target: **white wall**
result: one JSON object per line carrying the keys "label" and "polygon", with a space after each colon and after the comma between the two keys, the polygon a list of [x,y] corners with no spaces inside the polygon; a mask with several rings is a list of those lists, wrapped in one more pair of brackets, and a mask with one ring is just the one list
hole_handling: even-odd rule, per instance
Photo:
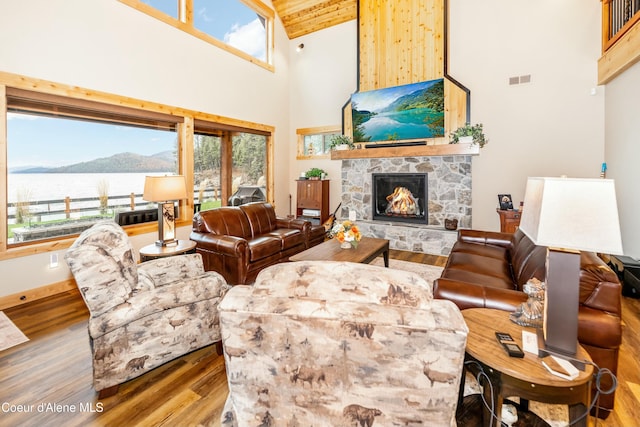
{"label": "white wall", "polygon": [[[497,193],[511,193],[516,204],[523,200],[527,176],[549,176],[598,177],[604,157],[604,89],[597,86],[597,60],[600,55],[600,0],[542,0],[533,2],[526,0],[451,0],[449,73],[471,90],[471,122],[483,122],[489,143],[473,161],[473,228],[498,230]],[[531,83],[511,86],[507,83],[509,77],[531,74]],[[596,95],[590,95],[595,87]]]}
{"label": "white wall", "polygon": [[638,187],[640,180],[640,168],[638,164],[640,157],[640,107],[638,103],[640,96],[640,62],[635,65],[606,85],[606,159],[608,168],[607,177],[615,179],[624,254],[640,260],[640,224],[638,220],[640,209],[640,191]]}
{"label": "white wall", "polygon": [[[275,170],[276,208],[283,214],[287,213],[289,180],[289,41],[280,22],[276,21],[274,63],[275,73],[228,53],[114,0],[71,1],[67,0],[22,0],[17,2],[3,1],[0,20],[0,70],[25,76],[169,105],[259,123],[275,126],[275,149],[277,166]],[[60,265],[57,269],[48,269],[49,254],[45,253],[22,258],[0,261],[0,297],[66,280],[70,275],[62,258],[64,251],[59,251]],[[138,248],[154,241],[157,236],[153,233],[134,237],[134,246]],[[183,237],[188,236],[189,226],[178,231]]]}
{"label": "white wall", "polygon": [[[296,161],[297,145],[296,129],[323,126],[342,126],[342,108],[357,88],[357,30],[356,21],[351,21],[327,29],[294,39],[290,43],[290,95],[290,159],[291,163],[289,187],[292,195],[292,209],[295,213],[296,192],[295,181],[299,175],[313,167],[319,167],[326,171],[330,180],[330,211],[336,210],[341,198],[341,160],[304,160]],[[306,47],[300,52],[296,52],[296,48],[301,42]]]}
{"label": "white wall", "polygon": [[[499,218],[495,211],[498,193],[511,193],[516,204],[523,200],[527,176],[551,176],[598,177],[604,157],[604,87],[597,87],[597,60],[600,55],[600,2],[596,0],[539,1],[513,0],[451,0],[450,5],[449,73],[471,90],[471,122],[484,124],[489,143],[473,161],[473,228],[499,230]],[[352,56],[357,50],[357,29],[355,21],[291,41],[291,181],[310,167],[317,166],[329,171],[331,179],[331,209],[335,208],[340,200],[339,174],[341,161],[295,161],[295,129],[341,123],[341,108],[357,85],[357,60]],[[531,83],[513,86],[508,85],[509,77],[531,74]],[[302,41],[305,45],[304,53],[296,55],[294,49]],[[295,189],[291,184],[295,204]]]}

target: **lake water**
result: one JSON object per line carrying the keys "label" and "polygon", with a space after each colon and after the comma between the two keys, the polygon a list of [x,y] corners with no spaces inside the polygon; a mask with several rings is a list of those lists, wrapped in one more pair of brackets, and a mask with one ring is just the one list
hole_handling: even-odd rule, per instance
{"label": "lake water", "polygon": [[98,187],[103,181],[108,183],[108,193],[110,197],[128,195],[132,192],[136,194],[142,194],[144,187],[145,176],[154,174],[144,173],[82,174],[58,174],[49,173],[45,174],[8,174],[8,203],[15,203],[21,195],[28,194],[28,200],[34,201],[41,200],[54,200],[63,199],[68,196],[74,198],[98,197]]}
{"label": "lake water", "polygon": [[383,141],[391,139],[398,140],[429,138],[434,136],[430,129],[426,123],[425,118],[433,118],[437,116],[428,109],[415,109],[404,111],[379,113],[361,125],[363,130],[366,135],[371,137],[370,141]]}
{"label": "lake water", "polygon": [[[144,190],[145,176],[154,174],[147,173],[63,174],[46,173],[48,174],[7,174],[8,198],[9,204],[19,201],[28,201],[31,205],[29,212],[36,217],[38,221],[63,219],[67,216],[63,213],[52,213],[65,210],[65,203],[37,203],[43,201],[62,200],[69,196],[71,200],[72,218],[97,215],[100,213],[98,206],[99,188],[104,182],[108,186],[109,206],[122,206],[118,210],[129,210],[130,202],[129,194],[133,193],[139,195],[135,200],[136,209],[146,208],[150,205],[140,197]],[[16,223],[13,217],[16,213],[16,207],[8,207],[9,224]],[[92,201],[77,201],[85,198],[97,199]],[[93,208],[82,212],[78,209]]]}

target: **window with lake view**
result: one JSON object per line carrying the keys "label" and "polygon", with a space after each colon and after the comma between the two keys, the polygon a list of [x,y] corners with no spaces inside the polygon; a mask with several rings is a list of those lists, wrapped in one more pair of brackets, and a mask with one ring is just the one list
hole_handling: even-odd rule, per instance
{"label": "window with lake view", "polygon": [[[178,203],[177,212],[181,221],[190,221],[194,211],[271,199],[268,176],[273,149],[271,131],[268,126],[260,125],[250,128],[229,124],[230,118],[214,122],[200,118],[196,112],[183,116],[167,113],[172,107],[141,109],[112,102],[108,103],[77,97],[70,97],[5,86],[7,113],[5,117],[6,133],[6,176],[7,192],[2,195],[4,208],[0,212],[5,228],[7,245],[22,245],[76,235],[100,219],[113,219],[126,226],[155,220],[147,212],[157,212],[155,204],[143,200],[145,176],[181,174],[192,187],[187,199]],[[185,155],[193,155],[193,162],[185,161]]]}
{"label": "window with lake view", "polygon": [[15,243],[54,237],[50,229],[62,227],[61,234],[73,234],[78,231],[70,224],[76,224],[80,227],[104,218],[113,218],[118,211],[136,209],[153,208],[155,204],[150,205],[142,199],[145,175],[175,174],[177,170],[176,142],[178,137],[174,129],[153,129],[144,127],[16,112],[7,113],[8,168],[7,179],[7,222],[9,242]]}

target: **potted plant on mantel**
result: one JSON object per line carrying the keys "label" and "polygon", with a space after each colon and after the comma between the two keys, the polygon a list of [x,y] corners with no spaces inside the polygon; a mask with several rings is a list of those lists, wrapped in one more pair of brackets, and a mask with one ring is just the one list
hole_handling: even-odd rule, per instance
{"label": "potted plant on mantel", "polygon": [[481,123],[473,125],[467,122],[464,126],[460,127],[450,134],[450,144],[466,143],[477,144],[481,148],[485,146],[488,142],[483,131],[483,126]]}
{"label": "potted plant on mantel", "polygon": [[339,134],[340,135],[335,135],[330,139],[330,143],[329,148],[332,150],[347,150],[355,148],[355,144],[350,137],[345,135]]}

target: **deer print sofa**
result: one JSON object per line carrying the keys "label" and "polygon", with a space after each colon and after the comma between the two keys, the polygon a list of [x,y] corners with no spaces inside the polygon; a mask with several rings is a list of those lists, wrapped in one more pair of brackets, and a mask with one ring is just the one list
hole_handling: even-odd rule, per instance
{"label": "deer print sofa", "polygon": [[260,271],[254,286],[236,285],[227,293],[219,308],[229,392],[221,420],[223,426],[371,426],[412,425],[447,426],[454,425],[467,333],[467,328],[458,308],[450,301],[432,299],[431,285],[414,273],[355,263],[310,261],[277,264]]}

